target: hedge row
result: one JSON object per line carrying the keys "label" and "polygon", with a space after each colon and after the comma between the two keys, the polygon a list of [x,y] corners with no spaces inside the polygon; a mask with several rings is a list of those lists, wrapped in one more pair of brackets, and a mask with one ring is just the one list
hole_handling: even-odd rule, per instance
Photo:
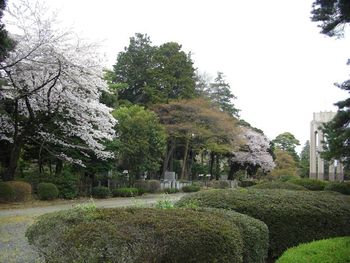
{"label": "hedge row", "polygon": [[270,182],[266,182],[255,185],[250,188],[259,189],[280,189],[297,190],[302,190],[307,191],[308,189],[300,185],[295,184],[287,182],[279,181],[274,181]]}
{"label": "hedge row", "polygon": [[0,202],[21,202],[26,201],[31,199],[32,189],[31,185],[28,183],[21,181],[9,181],[5,182],[0,182]]}
{"label": "hedge row", "polygon": [[263,262],[267,252],[267,228],[265,224],[259,221],[237,213],[214,210],[167,209],[137,208],[124,208],[120,209],[97,209],[93,211],[76,210],[62,211],[42,216],[36,223],[29,227],[26,234],[30,244],[34,245],[40,254],[45,258],[46,262],[239,262]]}
{"label": "hedge row", "polygon": [[335,195],[324,192],[300,191],[295,191],[279,189],[240,189],[236,190],[213,190],[197,193],[190,196],[183,197],[177,204],[179,206],[185,206],[194,202],[201,207],[209,207],[222,208],[239,212],[250,216],[265,222],[269,228],[270,240],[269,254],[270,258],[275,258],[281,255],[283,251],[290,247],[314,240],[338,236],[350,235],[350,201],[348,197],[343,195]]}

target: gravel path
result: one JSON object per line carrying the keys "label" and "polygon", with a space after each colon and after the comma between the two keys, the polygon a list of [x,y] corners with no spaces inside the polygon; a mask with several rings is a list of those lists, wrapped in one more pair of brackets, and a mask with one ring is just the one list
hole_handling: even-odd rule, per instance
{"label": "gravel path", "polygon": [[[38,255],[29,245],[25,237],[25,232],[28,226],[33,223],[36,217],[43,214],[56,211],[69,209],[80,202],[75,203],[28,208],[18,209],[14,209],[0,210],[0,263],[39,263],[44,262]],[[98,208],[107,208],[131,206],[150,206],[164,197],[158,194],[150,194],[144,196],[133,198],[116,198],[101,200],[93,200]],[[184,193],[177,193],[177,194],[166,195],[166,199],[175,202],[185,195]]]}

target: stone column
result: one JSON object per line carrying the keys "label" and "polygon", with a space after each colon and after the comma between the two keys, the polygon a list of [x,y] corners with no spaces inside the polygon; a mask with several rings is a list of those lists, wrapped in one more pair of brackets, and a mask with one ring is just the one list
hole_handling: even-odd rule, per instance
{"label": "stone column", "polygon": [[317,175],[316,164],[317,161],[316,156],[316,133],[315,128],[314,121],[312,121],[310,127],[310,164],[309,177],[313,179],[316,179]]}
{"label": "stone column", "polygon": [[340,181],[344,181],[344,175],[343,166],[340,161],[338,161],[337,170],[337,181],[342,182]]}
{"label": "stone column", "polygon": [[321,157],[321,153],[323,149],[323,135],[322,131],[319,130],[318,133],[318,139],[317,156],[317,179],[322,180],[324,180],[324,161]]}

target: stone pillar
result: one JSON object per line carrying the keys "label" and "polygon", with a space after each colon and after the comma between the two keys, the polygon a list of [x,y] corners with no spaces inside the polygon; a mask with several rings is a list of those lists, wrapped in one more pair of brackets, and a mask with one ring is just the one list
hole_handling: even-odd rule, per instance
{"label": "stone pillar", "polygon": [[313,179],[316,179],[317,177],[317,172],[316,168],[317,166],[316,151],[317,153],[316,146],[316,132],[314,128],[314,121],[312,121],[310,127],[310,157],[309,177]]}
{"label": "stone pillar", "polygon": [[324,180],[324,161],[321,157],[321,153],[323,149],[323,141],[324,139],[323,134],[321,130],[318,131],[318,136],[317,141],[318,139],[317,148],[317,179],[322,180]]}
{"label": "stone pillar", "polygon": [[337,181],[344,181],[344,175],[343,166],[340,161],[339,163],[338,161],[337,170],[337,175],[336,177]]}

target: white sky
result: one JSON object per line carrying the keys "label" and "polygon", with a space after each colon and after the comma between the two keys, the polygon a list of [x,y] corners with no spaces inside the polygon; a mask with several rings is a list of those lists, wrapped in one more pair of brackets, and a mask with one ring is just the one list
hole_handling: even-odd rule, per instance
{"label": "white sky", "polygon": [[155,46],[171,41],[178,42],[186,52],[191,51],[196,68],[213,76],[219,71],[224,72],[234,94],[238,97],[236,104],[241,110],[241,117],[256,127],[262,129],[271,140],[279,134],[287,131],[295,135],[302,145],[309,139],[309,125],[314,112],[336,110],[332,104],[349,96],[332,84],[349,78],[350,66],[346,66],[347,59],[350,58],[350,37],[337,40],[321,35],[316,23],[310,21],[310,13],[313,0],[254,0],[250,1],[228,0],[179,0],[175,1],[165,0],[101,0],[97,1],[87,0],[46,0],[47,4],[58,8],[65,23],[75,26],[78,33],[95,41],[102,40],[104,51],[107,57],[106,66],[110,68],[115,63],[117,55],[129,42],[129,38],[137,32],[148,34]]}

